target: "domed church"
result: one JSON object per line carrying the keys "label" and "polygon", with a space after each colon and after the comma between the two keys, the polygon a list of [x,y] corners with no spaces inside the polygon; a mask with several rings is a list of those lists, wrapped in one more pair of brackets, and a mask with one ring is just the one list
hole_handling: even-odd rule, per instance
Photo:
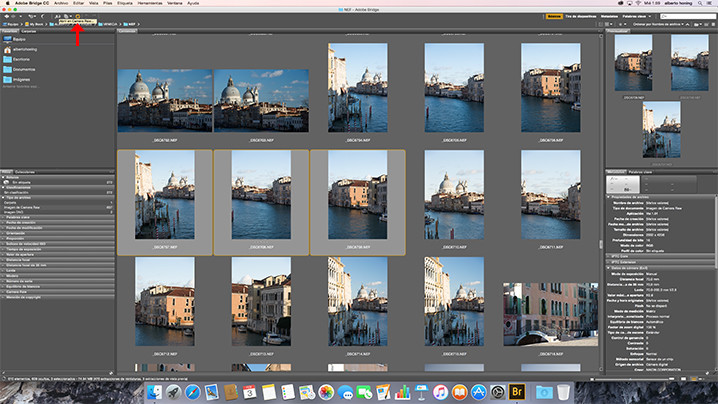
{"label": "domed church", "polygon": [[240,90],[235,86],[232,77],[230,76],[227,83],[227,86],[223,89],[219,103],[222,104],[251,105],[259,103],[258,87],[247,87],[246,91],[242,94],[240,94]]}
{"label": "domed church", "polygon": [[129,90],[128,99],[135,100],[150,101],[151,97],[149,88],[146,83],[142,81],[142,76],[139,70],[138,71],[135,82],[131,86]]}

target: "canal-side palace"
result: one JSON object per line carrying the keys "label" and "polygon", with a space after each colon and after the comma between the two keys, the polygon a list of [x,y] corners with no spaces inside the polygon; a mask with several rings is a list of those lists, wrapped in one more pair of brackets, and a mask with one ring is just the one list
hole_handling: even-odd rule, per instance
{"label": "canal-side palace", "polygon": [[569,66],[564,66],[560,69],[553,69],[535,68],[524,72],[521,82],[521,95],[530,96],[544,98],[552,98],[567,103],[573,103],[580,102],[581,98],[581,63],[576,63]]}
{"label": "canal-side palace", "polygon": [[245,325],[248,331],[262,334],[267,333],[276,333],[286,340],[291,340],[291,275],[269,276],[260,280],[252,280],[250,285],[232,283],[231,309],[233,326]]}
{"label": "canal-side palace", "polygon": [[174,328],[189,328],[193,327],[195,310],[194,301],[195,293],[194,288],[162,285],[156,285],[146,288],[141,292],[139,301],[135,303],[135,312],[136,322],[144,324]]}
{"label": "canal-side palace", "polygon": [[219,128],[245,128],[259,130],[287,131],[304,132],[308,131],[309,107],[288,107],[283,103],[259,102],[259,87],[247,87],[243,94],[234,84],[233,80],[230,75],[226,86],[223,90],[219,99],[214,107],[215,126]]}
{"label": "canal-side palace", "polygon": [[329,206],[333,206],[357,209],[366,209],[369,213],[380,214],[387,212],[387,175],[384,174],[377,177],[373,177],[369,180],[365,180],[343,179],[335,182],[331,185],[331,189],[328,193]]}
{"label": "canal-side palace", "polygon": [[291,176],[284,176],[274,180],[271,188],[263,188],[251,185],[245,185],[243,177],[238,177],[232,185],[232,199],[236,199],[254,201],[258,201],[284,205],[291,205]]}
{"label": "canal-side palace", "polygon": [[543,193],[535,193],[526,191],[526,182],[524,179],[521,184],[521,211],[525,214],[534,214],[555,217],[577,221],[581,221],[581,198],[580,194],[581,188],[581,182],[577,183],[569,187],[565,197],[550,197]]}
{"label": "canal-side palace", "polygon": [[473,213],[484,214],[484,193],[471,192],[467,191],[468,182],[459,180],[455,188],[449,177],[447,172],[436,193],[431,196],[431,200],[425,203],[429,209],[437,211]]}
{"label": "canal-side palace", "polygon": [[156,127],[193,129],[203,131],[212,131],[212,113],[210,105],[198,103],[196,99],[183,100],[170,98],[168,83],[157,83],[151,93],[147,85],[143,80],[139,70],[135,81],[131,86],[127,95],[118,105],[118,124],[126,126],[151,126]]}
{"label": "canal-side palace", "polygon": [[187,177],[182,177],[178,179],[173,172],[168,180],[167,185],[163,187],[162,191],[155,191],[153,184],[151,163],[140,162],[140,157],[135,153],[135,234],[138,235],[141,233],[143,226],[148,226],[163,220],[168,220],[168,214],[164,216],[162,209],[165,205],[154,197],[172,199],[188,199],[193,200],[195,197],[195,184],[189,184]]}
{"label": "canal-side palace", "polygon": [[618,55],[615,61],[615,69],[621,71],[634,72],[642,75],[649,76],[652,74],[652,50],[648,50],[640,53],[631,53],[625,52]]}
{"label": "canal-side palace", "polygon": [[484,74],[482,73],[471,76],[467,79],[467,84],[458,85],[449,83],[441,82],[437,73],[430,76],[425,71],[424,80],[424,90],[425,96],[430,96],[452,98],[460,99],[465,101],[484,102]]}
{"label": "canal-side palace", "polygon": [[504,345],[524,345],[541,342],[557,342],[559,334],[561,341],[574,338],[593,336],[598,328],[598,289],[589,283],[505,283],[503,287],[504,301]]}

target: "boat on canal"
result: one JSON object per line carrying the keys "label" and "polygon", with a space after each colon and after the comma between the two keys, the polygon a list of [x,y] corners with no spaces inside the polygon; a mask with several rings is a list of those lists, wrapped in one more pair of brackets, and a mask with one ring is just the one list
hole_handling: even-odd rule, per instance
{"label": "boat on canal", "polygon": [[267,344],[274,345],[281,345],[284,341],[283,337],[282,339],[278,334],[271,333],[267,333],[263,338],[262,341]]}

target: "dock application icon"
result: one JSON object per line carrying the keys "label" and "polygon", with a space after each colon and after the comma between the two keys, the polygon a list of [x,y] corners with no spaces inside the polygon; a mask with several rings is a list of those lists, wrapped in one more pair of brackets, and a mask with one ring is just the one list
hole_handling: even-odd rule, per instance
{"label": "dock application icon", "polygon": [[387,400],[391,398],[390,395],[390,384],[382,384],[384,385],[379,385],[376,387],[377,395],[377,399],[380,401]]}
{"label": "dock application icon", "polygon": [[252,399],[257,397],[257,395],[255,385],[245,385],[247,386],[243,386],[243,395],[244,399]]}

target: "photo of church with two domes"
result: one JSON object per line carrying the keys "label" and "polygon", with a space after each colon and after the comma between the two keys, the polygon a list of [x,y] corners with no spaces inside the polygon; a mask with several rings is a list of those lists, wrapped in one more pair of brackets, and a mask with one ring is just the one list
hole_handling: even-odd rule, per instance
{"label": "photo of church with two domes", "polygon": [[215,132],[246,132],[267,131],[290,132],[307,132],[309,124],[308,70],[296,69],[254,70],[243,69],[239,70],[214,70],[214,88],[215,100],[213,109]]}
{"label": "photo of church with two domes", "polygon": [[194,70],[190,69],[174,69],[170,70],[150,69],[141,70],[131,69],[120,69],[117,76],[118,80],[117,98],[118,106],[118,132],[212,132],[212,71],[207,69]]}

